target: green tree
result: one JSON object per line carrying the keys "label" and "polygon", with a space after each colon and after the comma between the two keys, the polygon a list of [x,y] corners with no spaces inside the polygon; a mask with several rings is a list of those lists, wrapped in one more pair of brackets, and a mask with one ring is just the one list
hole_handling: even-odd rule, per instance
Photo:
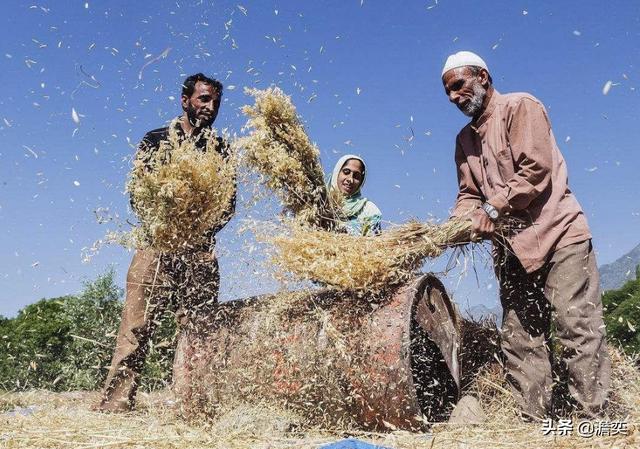
{"label": "green tree", "polygon": [[[66,309],[70,325],[70,336],[73,340],[67,352],[67,360],[63,367],[65,383],[63,389],[95,389],[101,387],[106,377],[114,349],[122,312],[122,302],[123,290],[116,285],[114,278],[115,272],[111,269],[93,281],[85,283],[83,292],[77,297],[66,302]],[[147,391],[163,387],[171,380],[172,364],[174,353],[174,344],[176,327],[173,313],[167,312],[160,320],[149,349],[141,377],[141,389]]]}
{"label": "green tree", "polygon": [[13,326],[13,320],[4,317],[0,315],[0,389],[5,389],[9,388],[9,379],[13,379],[13,362],[9,358],[9,350],[13,344],[13,340],[11,339]]}
{"label": "green tree", "polygon": [[603,297],[603,302],[605,322],[609,340],[618,345],[626,352],[632,354],[640,353],[640,264],[636,269],[636,279],[628,281],[624,286],[617,290],[606,291]]}
{"label": "green tree", "polygon": [[64,382],[60,385],[60,389],[95,389],[104,381],[114,347],[122,310],[122,289],[117,286],[114,279],[115,275],[114,269],[110,269],[93,281],[85,282],[83,292],[77,296],[69,298],[65,303],[64,312],[69,325],[69,336],[71,340],[66,351],[62,372]]}
{"label": "green tree", "polygon": [[[94,280],[84,284],[83,290],[79,295],[41,300],[22,309],[16,318],[8,319],[0,316],[0,389],[22,389],[41,388],[55,390],[97,389],[104,382],[114,349],[123,305],[122,300],[123,290],[115,284],[115,272],[111,269]],[[174,353],[176,326],[173,314],[168,312],[160,320],[144,366],[141,381],[141,389],[148,391],[166,386],[171,379],[171,372]]]}
{"label": "green tree", "polygon": [[167,311],[160,319],[160,323],[155,332],[153,340],[150,345],[149,352],[146,359],[141,378],[141,389],[145,391],[150,391],[165,387],[171,382],[172,378],[173,358],[174,360],[176,341],[176,329],[177,327],[174,313]]}
{"label": "green tree", "polygon": [[3,343],[0,355],[0,372],[3,376],[0,383],[5,388],[10,387],[22,389],[31,388],[42,388],[55,385],[59,382],[65,357],[66,348],[71,342],[69,335],[70,325],[64,313],[64,304],[70,297],[63,297],[52,299],[44,299],[28,306],[21,310],[16,318],[3,322]]}

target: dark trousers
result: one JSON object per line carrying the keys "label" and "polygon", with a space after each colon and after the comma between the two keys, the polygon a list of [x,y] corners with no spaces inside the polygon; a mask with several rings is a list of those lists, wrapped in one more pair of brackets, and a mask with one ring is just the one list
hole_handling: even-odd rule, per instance
{"label": "dark trousers", "polygon": [[[120,327],[112,360],[100,401],[96,409],[108,411],[122,411],[129,410],[133,407],[141,373],[154,332],[162,315],[169,310],[176,312],[180,332],[192,333],[205,331],[207,319],[213,315],[217,301],[219,281],[218,262],[211,252],[198,252],[182,255],[162,255],[151,250],[137,250],[129,268],[126,285],[126,297]],[[180,372],[173,375],[180,376]]]}
{"label": "dark trousers", "polygon": [[[540,419],[556,413],[564,414],[567,410],[561,405],[552,407],[554,383],[552,367],[563,366],[567,376],[568,393],[571,406],[584,416],[591,417],[598,416],[605,406],[610,386],[610,362],[606,344],[597,266],[590,240],[556,250],[543,268],[528,274],[514,255],[505,250],[496,257],[496,271],[500,284],[500,294],[503,310],[501,342],[508,382],[523,415],[530,418]],[[552,335],[560,348],[553,353],[549,343]]]}

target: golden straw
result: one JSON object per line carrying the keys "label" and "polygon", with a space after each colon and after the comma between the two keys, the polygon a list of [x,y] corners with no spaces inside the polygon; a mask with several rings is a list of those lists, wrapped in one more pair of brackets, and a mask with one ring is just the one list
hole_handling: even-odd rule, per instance
{"label": "golden straw", "polygon": [[467,220],[454,219],[440,225],[425,223],[411,222],[395,227],[379,236],[355,236],[321,230],[310,230],[292,223],[289,234],[269,238],[277,249],[273,259],[280,267],[301,279],[311,280],[346,290],[379,291],[389,286],[393,286],[409,279],[427,258],[438,257],[448,246],[470,242],[471,222]]}
{"label": "golden straw", "polygon": [[255,97],[255,105],[243,107],[243,113],[249,118],[246,127],[251,130],[250,134],[241,140],[240,144],[246,151],[246,163],[260,173],[266,186],[275,192],[283,204],[285,211],[289,212],[301,223],[317,228],[332,229],[339,210],[339,198],[329,197],[324,181],[324,176],[318,148],[310,141],[291,101],[279,88],[274,87],[264,90],[246,89],[246,93]]}
{"label": "golden straw", "polygon": [[[133,231],[139,246],[150,246],[159,251],[174,251],[187,249],[207,244],[207,232],[224,224],[229,217],[229,213],[235,193],[235,162],[233,156],[225,160],[217,149],[218,140],[212,136],[207,141],[206,151],[198,150],[192,138],[180,139],[175,132],[170,132],[168,140],[162,142],[159,148],[153,154],[141,153],[136,160],[127,187],[131,195],[133,206],[142,225]],[[169,128],[173,130],[173,122]]]}

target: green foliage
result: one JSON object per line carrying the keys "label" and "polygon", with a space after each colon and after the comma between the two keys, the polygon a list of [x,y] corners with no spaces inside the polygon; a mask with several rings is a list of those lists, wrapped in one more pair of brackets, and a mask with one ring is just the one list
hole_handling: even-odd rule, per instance
{"label": "green foliage", "polygon": [[173,312],[167,312],[160,318],[160,322],[154,333],[153,341],[149,349],[148,355],[143,368],[141,379],[141,390],[150,391],[168,386],[172,379],[172,369],[175,350],[176,322]]}
{"label": "green foliage", "polygon": [[75,297],[69,297],[65,303],[65,317],[70,324],[69,335],[72,341],[68,346],[65,356],[65,362],[61,374],[64,380],[61,389],[95,389],[103,382],[111,359],[122,311],[122,304],[119,300],[122,296],[122,290],[115,285],[113,269],[91,282],[85,283],[83,292]]}
{"label": "green foliage", "polygon": [[62,363],[66,347],[71,341],[69,336],[70,324],[65,318],[64,309],[64,303],[69,297],[62,297],[49,300],[44,299],[21,310],[15,319],[5,321],[1,338],[3,343],[0,355],[0,371],[3,375],[0,385],[5,388],[37,388],[43,385],[56,385],[60,380],[58,376],[62,368]]}
{"label": "green foliage", "polygon": [[[637,279],[628,281],[624,286],[617,290],[606,291],[602,298],[603,302],[605,322],[609,340],[617,344],[626,352],[632,354],[640,353],[640,276],[635,276]],[[640,265],[636,269],[637,275],[640,274]]]}
{"label": "green foliage", "polygon": [[[121,300],[124,291],[115,284],[113,270],[109,270],[93,281],[85,283],[83,291],[79,295],[48,299],[43,299],[22,309],[16,318],[8,319],[0,316],[0,390],[43,388],[57,391],[100,388],[105,379],[114,349],[123,305]],[[174,351],[175,321],[172,314],[167,313],[160,321],[144,367],[141,389],[150,390],[165,386],[170,379]]]}

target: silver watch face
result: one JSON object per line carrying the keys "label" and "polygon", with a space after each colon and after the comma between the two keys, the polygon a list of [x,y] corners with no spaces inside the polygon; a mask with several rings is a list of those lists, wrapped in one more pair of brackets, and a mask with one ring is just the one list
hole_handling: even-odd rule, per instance
{"label": "silver watch face", "polygon": [[497,210],[491,205],[487,203],[486,203],[482,205],[483,210],[487,213],[489,217],[493,220],[497,219],[499,214]]}

